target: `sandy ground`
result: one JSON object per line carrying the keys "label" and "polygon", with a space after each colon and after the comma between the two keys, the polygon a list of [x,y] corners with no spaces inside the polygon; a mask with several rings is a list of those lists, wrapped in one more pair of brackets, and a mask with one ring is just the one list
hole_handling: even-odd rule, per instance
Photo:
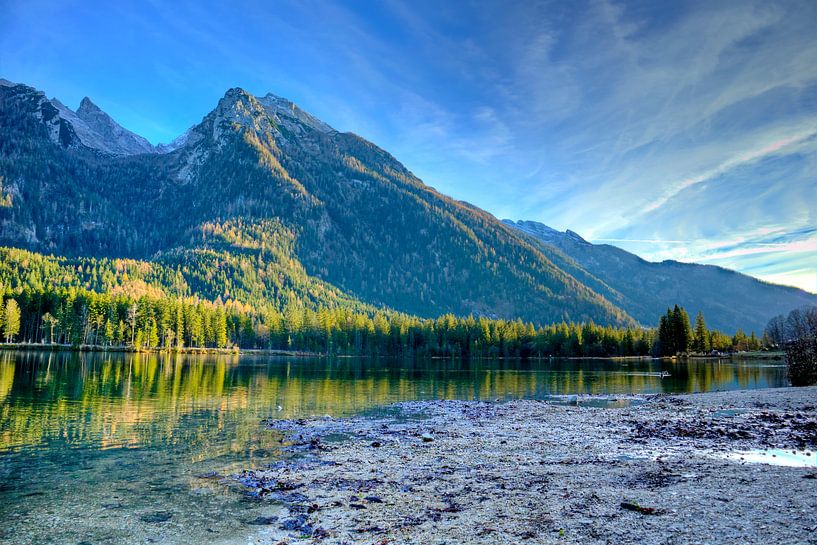
{"label": "sandy ground", "polygon": [[[623,401],[631,406],[615,408],[589,408],[594,400],[581,397],[577,406],[531,401],[496,403],[451,401],[402,403],[393,407],[388,416],[267,422],[279,431],[292,457],[261,471],[249,471],[235,477],[260,501],[280,506],[276,515],[254,521],[259,529],[255,543],[399,544],[532,543],[765,543],[817,543],[817,473],[814,450],[817,445],[817,387],[665,396],[637,396]],[[741,453],[762,449],[798,450],[806,467],[790,467],[740,460]],[[761,459],[778,462],[784,459],[783,452],[769,450]]]}

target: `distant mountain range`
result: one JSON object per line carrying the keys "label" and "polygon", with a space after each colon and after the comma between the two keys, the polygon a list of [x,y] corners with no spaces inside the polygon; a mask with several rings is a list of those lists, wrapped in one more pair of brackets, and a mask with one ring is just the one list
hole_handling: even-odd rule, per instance
{"label": "distant mountain range", "polygon": [[[557,249],[587,272],[584,282],[641,323],[651,323],[655,316],[666,311],[669,302],[673,301],[684,306],[694,316],[699,311],[703,312],[710,326],[725,331],[734,331],[737,327],[762,332],[770,316],[788,313],[791,309],[815,304],[817,297],[800,289],[767,283],[746,275],[716,266],[685,263],[669,260],[658,263],[650,262],[615,246],[591,244],[573,231],[560,232],[539,222],[502,220],[507,224]],[[574,276],[581,277],[580,273],[574,271]]]}
{"label": "distant mountain range", "polygon": [[[593,321],[604,324],[652,324],[667,306],[679,303],[691,310],[703,309],[711,324],[726,330],[760,328],[770,316],[813,302],[814,296],[799,290],[770,285],[723,269],[669,262],[653,265],[615,247],[590,245],[573,233],[560,233],[533,222],[503,223],[481,209],[446,197],[427,186],[387,152],[356,135],[337,131],[287,100],[270,94],[258,98],[241,89],[230,89],[209,114],[172,144],[155,146],[120,126],[86,97],[75,112],[33,88],[1,80],[0,89],[0,244],[74,258],[132,258],[155,268],[154,287],[165,292],[234,300],[249,305],[319,305],[358,304],[387,307],[427,317],[448,313],[524,319],[540,324],[563,320]],[[119,277],[113,284],[124,287],[127,279]],[[42,258],[44,270],[57,266]],[[117,274],[117,267],[104,268],[107,274]]]}

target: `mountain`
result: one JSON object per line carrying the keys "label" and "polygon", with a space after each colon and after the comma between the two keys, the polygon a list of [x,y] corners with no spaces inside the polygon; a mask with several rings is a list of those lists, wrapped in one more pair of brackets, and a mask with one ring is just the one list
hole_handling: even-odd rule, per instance
{"label": "mountain", "polygon": [[594,280],[585,282],[641,323],[650,324],[673,302],[683,306],[694,316],[699,310],[703,312],[709,326],[725,331],[733,331],[740,327],[746,330],[762,331],[771,317],[786,313],[795,308],[815,305],[815,296],[800,289],[775,285],[717,266],[683,263],[670,260],[658,263],[650,262],[615,246],[591,244],[572,231],[561,232],[534,221],[520,221],[502,220],[508,225],[556,249],[593,276]]}
{"label": "mountain", "polygon": [[387,152],[354,134],[339,132],[286,99],[270,94],[259,98],[238,88],[228,90],[213,110],[171,144],[155,146],[123,128],[86,98],[75,112],[31,87],[2,80],[0,84],[0,244],[63,257],[49,258],[6,253],[1,259],[42,260],[44,270],[66,277],[49,259],[68,259],[75,279],[85,278],[89,266],[95,273],[84,285],[129,291],[145,288],[115,263],[129,263],[150,277],[149,287],[169,294],[235,301],[249,306],[308,307],[355,305],[359,308],[385,307],[420,316],[436,316],[447,313],[527,320],[538,324],[575,320],[617,325],[652,324],[670,305],[681,303],[690,311],[704,310],[710,325],[729,331],[739,328],[760,330],[770,317],[813,302],[813,296],[799,290],[770,285],[721,268],[672,262],[650,263],[615,247],[590,244],[571,231],[562,233],[533,222],[501,222],[487,212],[441,194],[427,186]]}
{"label": "mountain", "polygon": [[[303,304],[313,292],[333,291],[332,299],[394,309],[424,317],[448,313],[522,319],[540,323],[568,320],[624,325],[634,323],[633,318],[551,259],[563,257],[477,208],[444,196],[427,186],[387,152],[354,134],[337,131],[287,100],[271,94],[258,98],[239,88],[229,90],[210,113],[169,148],[140,152],[140,144],[89,102],[73,113],[26,85],[0,85],[0,203],[0,244],[70,257],[131,258],[176,271],[191,295],[228,298],[255,305],[264,297],[278,304]],[[238,288],[252,279],[253,290]]]}
{"label": "mountain", "polygon": [[[153,146],[144,138],[122,127],[87,97],[83,98],[78,109],[74,111],[55,98],[48,100],[40,93],[31,94],[25,93],[28,98],[34,101],[36,105],[32,104],[34,111],[48,123],[49,121],[54,131],[51,135],[52,141],[59,142],[61,135],[56,126],[63,126],[66,131],[70,125],[71,136],[62,134],[63,143],[70,141],[74,145],[82,145],[112,156],[121,156],[166,151],[166,147],[158,148]],[[0,83],[0,87],[4,87],[12,93],[14,88],[23,87],[3,79]]]}
{"label": "mountain", "polygon": [[145,139],[123,128],[104,112],[87,97],[84,97],[75,113],[54,98],[50,101],[59,111],[62,118],[70,122],[80,140],[84,145],[101,151],[114,156],[121,156],[145,153],[156,153],[156,149]]}

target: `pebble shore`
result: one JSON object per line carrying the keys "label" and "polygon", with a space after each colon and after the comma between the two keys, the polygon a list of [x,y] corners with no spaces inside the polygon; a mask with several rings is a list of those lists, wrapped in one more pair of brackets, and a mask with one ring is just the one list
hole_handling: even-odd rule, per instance
{"label": "pebble shore", "polygon": [[[635,543],[646,544],[717,543],[815,543],[817,537],[817,387],[677,395],[634,396],[619,400],[579,398],[564,404],[524,400],[499,403],[456,401],[405,402],[388,408],[386,416],[265,422],[280,436],[288,457],[264,469],[247,471],[235,476],[255,501],[270,502],[272,515],[252,522],[259,527],[255,544],[466,544]],[[751,454],[767,454],[767,461],[779,463],[776,452],[794,452],[806,464],[799,467],[747,462]],[[599,401],[624,407],[598,409]]]}

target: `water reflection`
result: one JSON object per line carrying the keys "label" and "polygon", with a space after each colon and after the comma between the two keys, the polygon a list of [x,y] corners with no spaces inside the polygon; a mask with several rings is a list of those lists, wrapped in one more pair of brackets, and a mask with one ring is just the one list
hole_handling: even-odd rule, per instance
{"label": "water reflection", "polygon": [[[270,513],[272,507],[241,501],[241,495],[226,485],[194,476],[213,471],[223,475],[242,468],[263,465],[278,456],[278,435],[259,426],[260,418],[351,414],[402,400],[445,398],[472,399],[549,398],[553,395],[699,391],[786,386],[785,368],[762,362],[728,360],[672,364],[655,361],[564,360],[538,361],[497,360],[473,362],[342,359],[330,360],[219,356],[5,352],[0,352],[0,520],[0,541],[11,543],[146,542],[178,543],[230,541],[253,531],[244,522]],[[172,512],[172,524],[145,523],[154,511]]]}
{"label": "water reflection", "polygon": [[[57,441],[66,446],[129,447],[205,439],[216,430],[222,430],[233,412],[248,412],[261,416],[289,417],[318,414],[344,415],[400,400],[434,398],[468,399],[539,398],[561,394],[616,394],[654,392],[685,392],[786,386],[785,368],[748,361],[714,361],[675,364],[653,361],[565,360],[535,361],[499,360],[472,362],[438,360],[411,361],[348,359],[282,359],[230,356],[5,352],[0,357],[0,449],[12,449]],[[197,411],[213,411],[213,422],[192,434],[179,420]],[[668,371],[671,376],[660,378],[661,371]]]}

